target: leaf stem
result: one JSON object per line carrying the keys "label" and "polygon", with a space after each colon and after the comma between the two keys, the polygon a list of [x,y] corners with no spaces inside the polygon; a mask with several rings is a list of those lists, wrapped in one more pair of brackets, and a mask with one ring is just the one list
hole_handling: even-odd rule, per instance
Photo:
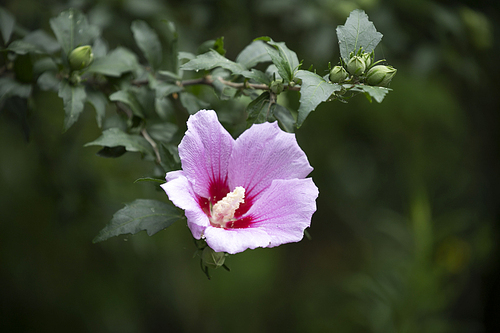
{"label": "leaf stem", "polygon": [[161,159],[157,144],[156,143],[151,137],[145,128],[142,128],[141,130],[141,134],[149,143],[152,147],[155,153],[156,159],[156,163],[159,164],[161,163]]}

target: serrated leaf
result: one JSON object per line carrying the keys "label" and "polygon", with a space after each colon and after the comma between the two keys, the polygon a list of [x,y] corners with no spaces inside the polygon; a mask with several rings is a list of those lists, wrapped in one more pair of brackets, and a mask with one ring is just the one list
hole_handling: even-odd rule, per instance
{"label": "serrated leaf", "polygon": [[135,41],[143,53],[149,63],[153,69],[158,69],[162,62],[162,47],[159,39],[157,34],[145,21],[139,20],[134,20],[131,25],[131,29],[133,33]]}
{"label": "serrated leaf", "polygon": [[267,43],[273,47],[266,49],[273,63],[276,67],[279,74],[283,80],[287,83],[293,81],[295,74],[298,69],[300,65],[298,58],[295,52],[289,49],[286,46],[284,42],[275,42],[268,37],[261,38],[267,41]]}
{"label": "serrated leaf", "polygon": [[244,67],[249,68],[253,67],[259,63],[264,62],[270,62],[271,59],[267,50],[268,48],[264,42],[259,40],[254,41],[243,49],[236,58],[236,62],[242,64]]}
{"label": "serrated leaf", "polygon": [[15,18],[11,13],[0,7],[0,29],[5,46],[9,41],[15,26]]}
{"label": "serrated leaf", "polygon": [[382,38],[383,35],[377,31],[373,23],[369,21],[366,13],[362,10],[357,9],[352,11],[343,26],[338,26],[336,30],[339,42],[340,54],[346,64],[349,60],[350,52],[355,52],[362,48],[365,52],[369,53],[374,50]]}
{"label": "serrated leaf", "polygon": [[109,76],[116,77],[120,77],[122,74],[136,70],[139,66],[137,59],[135,54],[128,50],[122,47],[118,47],[107,55],[103,57],[95,59],[91,65],[87,70],[88,72],[97,73]]}
{"label": "serrated leaf", "polygon": [[310,112],[316,109],[316,108],[320,103],[326,101],[335,92],[341,90],[341,86],[337,84],[333,84],[326,81],[318,75],[312,72],[303,70],[299,70],[295,76],[302,80],[300,92],[300,106],[298,112],[297,127],[300,127]]}
{"label": "serrated leaf", "polygon": [[106,110],[106,105],[108,104],[108,100],[105,94],[99,91],[87,91],[87,102],[89,102],[94,108],[96,112],[96,120],[99,128],[103,127],[102,126],[102,120],[104,119]]}
{"label": "serrated leaf", "polygon": [[115,236],[126,234],[135,234],[141,231],[145,231],[150,236],[168,227],[181,218],[182,216],[177,208],[170,203],[163,202],[149,199],[138,199],[130,203],[126,204],[126,206],[115,213],[109,224],[103,229],[99,233],[94,239],[93,243],[100,242]]}
{"label": "serrated leaf", "polygon": [[62,80],[60,84],[59,89],[58,96],[62,98],[64,106],[65,113],[64,126],[64,131],[70,128],[78,119],[80,115],[84,108],[84,103],[86,99],[86,94],[84,86],[80,85],[72,85],[66,80]]}
{"label": "serrated leaf", "polygon": [[85,15],[79,11],[74,9],[70,9],[62,12],[56,17],[50,19],[50,25],[58,41],[67,56],[75,47],[91,44],[95,38],[99,36],[100,32],[97,27],[89,24]]}
{"label": "serrated leaf", "polygon": [[359,84],[358,84],[354,86],[356,87],[354,88],[360,91],[364,92],[370,102],[371,102],[371,98],[375,99],[378,103],[382,102],[384,98],[391,89],[383,87],[363,85]]}
{"label": "serrated leaf", "polygon": [[121,102],[127,105],[131,109],[133,114],[139,117],[144,118],[144,117],[141,106],[132,92],[124,90],[121,90],[114,93],[109,96],[110,101],[119,102]]}
{"label": "serrated leaf", "polygon": [[101,136],[97,139],[84,145],[85,147],[90,146],[99,145],[97,146],[112,147],[123,146],[127,151],[134,152],[140,152],[146,154],[153,155],[154,153],[152,148],[148,141],[143,137],[139,135],[135,134],[128,134],[124,132],[118,128],[110,128],[104,131],[103,131]]}
{"label": "serrated leaf", "polygon": [[214,68],[219,67],[226,69],[230,71],[234,74],[239,75],[247,69],[240,64],[231,61],[224,57],[214,50],[210,50],[209,52],[199,55],[195,58],[182,65],[180,69],[187,70],[193,70],[197,71],[202,70],[210,70]]}
{"label": "serrated leaf", "polygon": [[271,108],[272,103],[271,99],[271,95],[269,91],[265,91],[251,102],[247,107],[247,127],[249,127],[253,124],[257,123],[263,123],[267,121],[269,116],[272,115]]}

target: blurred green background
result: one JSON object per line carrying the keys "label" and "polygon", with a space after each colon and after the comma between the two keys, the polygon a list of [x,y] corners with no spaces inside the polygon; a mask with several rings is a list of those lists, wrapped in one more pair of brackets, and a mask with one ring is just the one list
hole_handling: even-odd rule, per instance
{"label": "blurred green background", "polygon": [[[134,19],[145,19],[153,25],[165,18],[174,22],[179,30],[181,51],[195,52],[201,42],[223,36],[230,60],[256,37],[267,35],[295,50],[307,69],[313,63],[319,74],[325,72],[328,62],[337,63],[339,55],[335,30],[356,7],[365,10],[384,37],[375,58],[385,58],[399,71],[383,104],[370,103],[361,95],[348,103],[323,103],[297,132],[297,138],[315,169],[311,175],[321,192],[309,232],[313,239],[270,249],[255,249],[228,258],[226,262],[232,271],[214,270],[210,282],[200,270],[190,232],[182,222],[149,238],[145,233],[94,244],[90,242],[123,204],[139,198],[166,199],[166,195],[150,184],[133,184],[134,179],[152,174],[152,165],[131,152],[116,160],[96,157],[97,148],[82,146],[101,135],[92,112],[85,112],[82,119],[66,133],[62,133],[64,111],[56,93],[36,92],[28,119],[30,134],[27,143],[17,121],[10,114],[0,114],[0,321],[4,332],[454,332],[500,332],[499,193],[499,53],[500,12],[498,1],[351,0],[264,0],[187,1],[133,0],[69,1],[7,0],[4,5],[25,28],[51,31],[47,20],[70,6],[82,9],[112,46],[122,45],[137,51],[129,26]],[[216,102],[210,108],[242,112],[242,103]],[[296,109],[299,96],[288,94],[281,101]]]}

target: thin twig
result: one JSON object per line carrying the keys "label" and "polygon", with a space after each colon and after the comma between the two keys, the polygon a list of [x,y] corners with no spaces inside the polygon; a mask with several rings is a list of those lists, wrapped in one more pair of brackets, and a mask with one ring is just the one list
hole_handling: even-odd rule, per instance
{"label": "thin twig", "polygon": [[155,141],[151,138],[149,134],[145,128],[142,128],[141,130],[141,134],[149,143],[152,147],[155,153],[156,157],[156,163],[159,164],[161,163],[161,159],[157,145]]}

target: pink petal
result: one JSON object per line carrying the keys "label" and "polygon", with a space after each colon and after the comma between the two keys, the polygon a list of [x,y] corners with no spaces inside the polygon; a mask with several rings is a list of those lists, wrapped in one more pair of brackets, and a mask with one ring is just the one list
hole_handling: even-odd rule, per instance
{"label": "pink petal", "polygon": [[247,196],[253,197],[269,186],[274,179],[284,179],[303,178],[307,176],[313,169],[310,165],[305,154],[298,145],[294,135],[281,130],[276,122],[272,123],[255,124],[249,129],[242,133],[236,141],[229,163],[229,187],[243,186],[247,192]]}
{"label": "pink petal", "polygon": [[261,196],[254,202],[247,215],[252,217],[253,222],[248,229],[258,229],[264,231],[271,237],[271,241],[268,247],[273,247],[281,244],[300,241],[303,237],[305,228],[309,227],[311,222],[311,218],[316,209],[316,199],[319,193],[317,188],[310,177],[306,179],[276,180],[272,181],[271,186],[262,192]]}
{"label": "pink petal", "polygon": [[211,194],[210,189],[213,184],[225,184],[227,180],[228,163],[234,144],[234,140],[218,121],[216,113],[211,110],[201,110],[195,114],[190,116],[187,123],[188,129],[179,146],[179,153],[182,164],[182,168],[186,177],[192,185],[195,193],[205,198],[209,198]]}
{"label": "pink petal", "polygon": [[228,229],[209,227],[205,229],[204,235],[207,243],[215,252],[226,252],[232,254],[245,251],[247,249],[254,249],[258,247],[267,247],[271,242],[271,237],[266,232],[262,230],[249,228],[245,229]]}
{"label": "pink petal", "polygon": [[185,210],[188,226],[196,239],[200,239],[202,234],[206,227],[210,225],[209,219],[208,218],[201,208],[198,202],[197,197],[192,187],[187,178],[183,175],[183,171],[168,172],[166,177],[168,181],[160,186],[165,190],[165,191],[172,202],[178,207]]}

